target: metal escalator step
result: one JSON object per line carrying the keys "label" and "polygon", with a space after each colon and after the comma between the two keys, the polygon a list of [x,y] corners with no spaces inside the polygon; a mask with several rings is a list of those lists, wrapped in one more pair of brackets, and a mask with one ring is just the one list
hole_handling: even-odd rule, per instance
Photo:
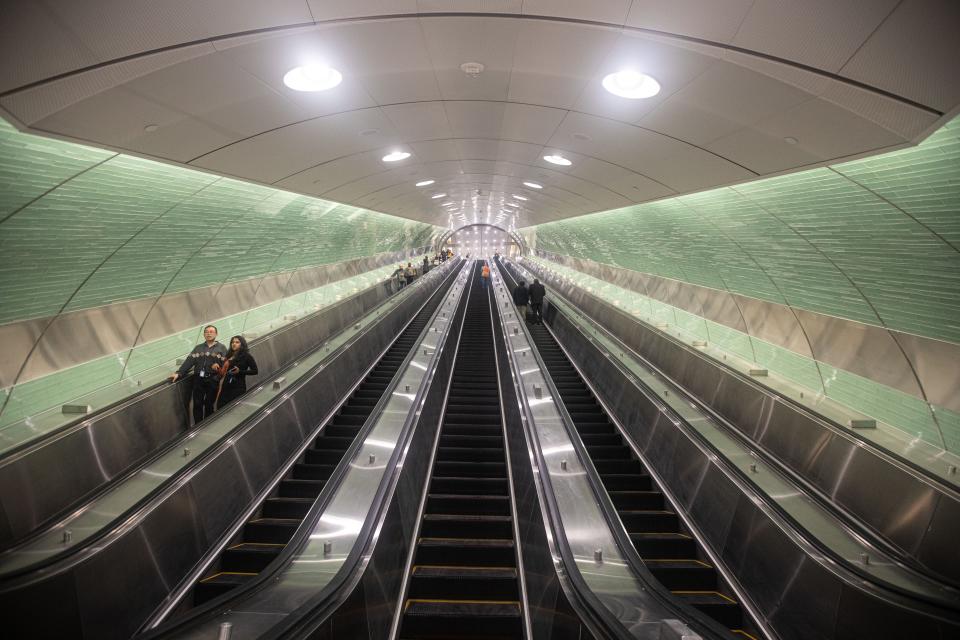
{"label": "metal escalator step", "polygon": [[352,441],[360,431],[360,426],[354,425],[338,425],[330,424],[325,427],[322,435],[327,435],[335,437],[339,437],[350,438]]}
{"label": "metal escalator step", "polygon": [[503,447],[493,448],[459,447],[446,447],[440,446],[437,451],[437,461],[482,461],[495,462],[502,461],[506,458]]}
{"label": "metal escalator step", "polygon": [[252,543],[241,543],[232,546],[225,550],[220,559],[221,570],[225,572],[259,573],[281,554],[286,545],[270,543],[266,544]]}
{"label": "metal escalator step", "polygon": [[338,451],[343,452],[347,450],[354,440],[354,436],[342,436],[331,434],[328,427],[314,440],[314,447]]}
{"label": "metal escalator step", "polygon": [[594,465],[598,473],[602,476],[608,474],[643,474],[643,465],[637,459],[621,459],[619,460],[594,460]]}
{"label": "metal escalator step", "polygon": [[460,477],[452,476],[450,477],[435,477],[431,480],[430,491],[437,494],[463,494],[474,495],[478,494],[507,496],[508,492],[507,478]]}
{"label": "metal escalator step", "polygon": [[287,544],[302,521],[297,519],[259,518],[247,522],[244,527],[243,541],[247,542],[270,543],[280,543]]}
{"label": "metal escalator step", "polygon": [[[665,502],[662,492],[651,488],[652,482],[649,476],[635,475],[612,476],[615,480],[610,483],[611,476],[604,476],[600,478],[608,490],[612,501],[618,510],[664,510]],[[611,484],[620,485],[622,479],[628,479],[630,489],[611,488]]]}
{"label": "metal escalator step", "polygon": [[581,439],[586,447],[599,446],[625,446],[622,438],[619,434],[614,432],[615,433],[584,434],[580,434]]}
{"label": "metal escalator step", "polygon": [[304,461],[309,464],[330,464],[334,465],[338,464],[344,455],[344,450],[333,450],[310,448],[305,451],[304,456]]}
{"label": "metal escalator step", "polygon": [[434,538],[444,537],[455,538],[463,538],[467,537],[493,539],[509,539],[513,536],[512,517],[499,515],[449,514],[434,514],[428,513],[423,515],[421,526],[421,535]]}
{"label": "metal escalator step", "polygon": [[405,602],[404,617],[400,635],[404,638],[523,638],[523,626],[520,602],[449,600],[411,600]]}
{"label": "metal escalator step", "polygon": [[362,426],[368,417],[367,415],[355,415],[339,413],[332,419],[331,424],[342,426]]}
{"label": "metal escalator step", "polygon": [[414,566],[411,575],[408,598],[415,599],[476,599],[504,601],[514,601],[519,598],[518,577],[516,567],[474,567],[432,566]]}
{"label": "metal escalator step", "polygon": [[694,607],[713,618],[723,625],[729,628],[739,627],[743,622],[742,612],[737,602],[731,598],[717,591],[672,591],[673,595],[677,597],[685,603]]}
{"label": "metal escalator step", "polygon": [[501,415],[498,407],[496,413],[469,413],[465,414],[459,413],[447,413],[444,418],[444,422],[448,422],[462,424],[501,424]]}
{"label": "metal escalator step", "polygon": [[695,540],[687,534],[676,532],[627,532],[640,556],[644,558],[695,558],[697,554],[697,549]]}
{"label": "metal escalator step", "polygon": [[452,476],[463,477],[490,477],[501,478],[506,476],[506,465],[502,462],[488,462],[436,461],[433,475],[436,477],[448,477]]}
{"label": "metal escalator step", "polygon": [[194,586],[193,593],[194,606],[201,605],[230,591],[256,577],[257,573],[253,572],[246,573],[234,572],[218,572],[203,579]]}
{"label": "metal escalator step", "polygon": [[281,481],[278,490],[278,495],[282,497],[310,498],[315,499],[321,492],[326,483],[326,480],[311,480],[303,479],[287,478]]}
{"label": "metal escalator step", "polygon": [[428,494],[427,513],[444,514],[471,514],[494,515],[510,515],[510,500],[508,495],[483,495],[462,493],[456,494],[448,494],[433,493]]}
{"label": "metal escalator step", "polygon": [[468,447],[491,448],[503,448],[503,436],[499,431],[494,435],[475,435],[453,434],[442,433],[440,439],[440,447]]}
{"label": "metal escalator step", "polygon": [[298,463],[293,467],[293,479],[324,480],[328,480],[334,470],[336,465],[330,464],[313,464],[312,463]]}
{"label": "metal escalator step", "polygon": [[645,563],[653,575],[668,589],[675,590],[707,591],[717,589],[717,573],[713,566],[698,559],[646,559]]}
{"label": "metal escalator step", "polygon": [[312,505],[314,501],[308,498],[280,497],[274,497],[264,500],[261,512],[263,517],[268,518],[281,518],[285,519],[292,518],[304,518]]}
{"label": "metal escalator step", "polygon": [[628,531],[678,531],[680,527],[678,515],[674,511],[664,510],[637,510],[623,509],[618,511],[621,520]]}
{"label": "metal escalator step", "polygon": [[461,566],[510,566],[516,563],[513,539],[495,539],[455,538],[448,537],[440,538],[421,537],[418,542],[415,558],[416,564],[453,564]]}
{"label": "metal escalator step", "polygon": [[615,427],[610,423],[606,421],[589,423],[574,421],[574,425],[580,435],[599,434],[610,434],[617,433]]}

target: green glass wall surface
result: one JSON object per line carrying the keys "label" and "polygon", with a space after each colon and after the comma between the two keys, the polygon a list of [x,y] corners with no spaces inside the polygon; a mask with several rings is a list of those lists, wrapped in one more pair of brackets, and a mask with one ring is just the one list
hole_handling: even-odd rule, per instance
{"label": "green glass wall surface", "polygon": [[916,147],[831,166],[541,225],[524,230],[540,249],[728,291],[794,307],[960,344],[960,119],[954,119]]}
{"label": "green glass wall surface", "polygon": [[51,140],[21,133],[0,119],[0,301],[0,324],[232,281],[428,245],[440,228],[367,210],[62,141]]}

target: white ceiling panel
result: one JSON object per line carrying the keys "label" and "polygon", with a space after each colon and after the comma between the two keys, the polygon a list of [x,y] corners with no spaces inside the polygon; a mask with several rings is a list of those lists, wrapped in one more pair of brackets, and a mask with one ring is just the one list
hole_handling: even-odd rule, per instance
{"label": "white ceiling panel", "polygon": [[461,158],[456,140],[449,139],[445,140],[434,140],[410,143],[412,149],[415,156],[415,160],[420,163],[428,163],[452,160],[458,160]]}
{"label": "white ceiling panel", "polygon": [[449,124],[443,102],[425,102],[384,106],[382,110],[394,127],[400,134],[405,142],[419,140],[444,139],[453,137]]}
{"label": "white ceiling panel", "polygon": [[320,195],[332,189],[364,177],[374,175],[389,170],[380,159],[383,154],[376,152],[366,152],[337,159],[309,169],[276,183],[275,186],[301,192]]}
{"label": "white ceiling panel", "polygon": [[198,159],[193,164],[217,171],[249,177],[263,182],[272,183],[316,165],[371,149],[378,149],[381,156],[390,151],[380,140],[372,140],[357,133],[372,128],[390,132],[389,123],[378,109],[365,109],[313,119],[249,138]]}
{"label": "white ceiling panel", "polygon": [[509,91],[509,98],[512,102],[568,108],[576,102],[587,83],[595,76],[619,36],[616,32],[601,28],[550,22],[536,22],[525,26],[524,37],[517,42]]}
{"label": "white ceiling panel", "polygon": [[496,138],[543,145],[562,120],[566,112],[562,110],[503,102],[469,101],[454,101],[446,103],[446,112],[455,137],[462,138]]}
{"label": "white ceiling panel", "polygon": [[756,0],[740,26],[731,44],[741,47],[833,72],[837,71],[850,59],[865,40],[901,0],[805,0],[801,2],[794,0]]}
{"label": "white ceiling panel", "polygon": [[701,0],[673,0],[666,2],[659,0],[633,0],[626,22],[627,26],[648,29],[721,43],[728,43],[734,36],[747,12],[753,4],[755,0],[712,0],[708,3]]}
{"label": "white ceiling panel", "polygon": [[461,155],[463,159],[502,161],[520,164],[530,164],[537,158],[542,147],[538,145],[494,139],[462,139],[457,141]]}
{"label": "white ceiling panel", "polygon": [[580,0],[523,0],[523,14],[530,15],[555,16],[574,19],[604,22],[621,25],[625,22],[632,0],[591,0],[587,2]]}
{"label": "white ceiling panel", "polygon": [[417,0],[305,0],[313,17],[317,21],[369,16],[397,14],[409,14],[417,12]]}
{"label": "white ceiling panel", "polygon": [[417,0],[418,11],[425,13],[434,12],[465,12],[472,11],[488,13],[520,13],[524,0]]}
{"label": "white ceiling panel", "polygon": [[680,193],[695,191],[755,178],[756,174],[726,159],[693,147],[688,147],[679,152],[661,157],[656,164],[644,171],[650,178]]}
{"label": "white ceiling panel", "polygon": [[616,193],[625,198],[635,202],[640,202],[674,194],[672,190],[642,175],[622,167],[592,158],[587,158],[574,168],[573,175],[595,183]]}
{"label": "white ceiling panel", "polygon": [[955,0],[904,0],[890,16],[842,68],[842,75],[934,107],[942,112],[950,112],[960,101],[960,86],[957,62],[960,58],[960,3]]}
{"label": "white ceiling panel", "polygon": [[822,161],[821,157],[797,144],[787,144],[782,136],[776,136],[750,128],[746,128],[712,142],[706,147],[712,151],[747,167],[758,174],[768,174],[816,163]]}

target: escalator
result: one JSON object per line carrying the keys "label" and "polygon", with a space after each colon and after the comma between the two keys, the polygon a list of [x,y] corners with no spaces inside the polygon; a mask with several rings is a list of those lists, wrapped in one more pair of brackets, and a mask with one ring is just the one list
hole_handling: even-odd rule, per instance
{"label": "escalator", "polygon": [[708,560],[694,537],[685,529],[676,512],[671,509],[665,497],[610,420],[605,412],[545,326],[536,325],[529,327],[533,340],[599,476],[611,499],[636,550],[653,575],[681,601],[700,610],[740,637],[753,638],[754,634],[745,626],[749,619],[725,582]]}
{"label": "escalator", "polygon": [[[197,606],[216,598],[253,579],[279,556],[298,528],[339,463],[379,401],[431,317],[433,306],[428,304],[419,312],[317,437],[313,443],[244,526],[239,535],[223,552],[205,576],[194,586],[191,604]],[[179,614],[191,605],[188,599],[181,608]]]}
{"label": "escalator", "polygon": [[[504,440],[488,291],[474,285],[469,292],[468,305],[440,434],[402,610],[399,638],[523,638],[523,614]],[[474,266],[473,281],[478,279],[480,264]]]}

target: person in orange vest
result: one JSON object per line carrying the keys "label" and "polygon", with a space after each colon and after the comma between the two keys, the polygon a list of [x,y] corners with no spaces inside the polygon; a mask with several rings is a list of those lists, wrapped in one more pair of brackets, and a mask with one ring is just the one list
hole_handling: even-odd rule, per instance
{"label": "person in orange vest", "polygon": [[486,289],[490,279],[490,269],[488,265],[484,263],[481,270],[481,288]]}

